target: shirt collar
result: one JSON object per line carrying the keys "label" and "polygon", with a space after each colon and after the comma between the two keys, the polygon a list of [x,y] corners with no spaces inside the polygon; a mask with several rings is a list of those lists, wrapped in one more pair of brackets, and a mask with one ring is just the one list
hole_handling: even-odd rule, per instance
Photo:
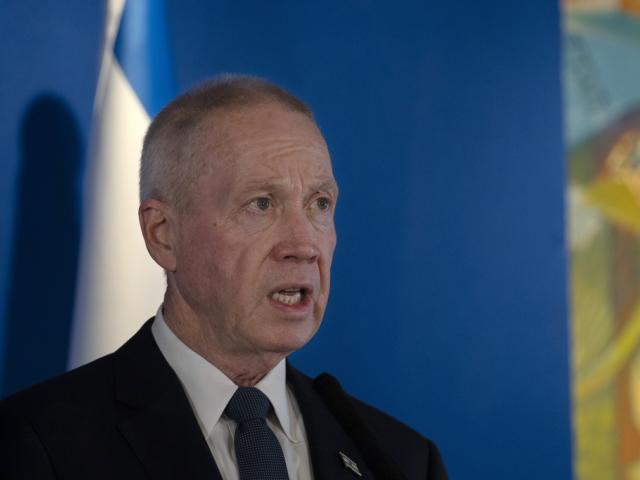
{"label": "shirt collar", "polygon": [[286,389],[286,361],[283,359],[266,375],[257,383],[255,387],[262,391],[269,399],[272,405],[277,418],[284,432],[291,441],[296,441],[292,433],[289,411],[289,404]]}
{"label": "shirt collar", "polygon": [[[229,401],[238,387],[223,373],[216,367],[191,349],[175,335],[165,322],[161,306],[158,310],[151,329],[155,340],[162,353],[180,380],[195,411],[196,415],[203,429],[209,434],[220,419]],[[262,379],[255,386],[269,398],[280,426],[290,441],[297,442],[292,430],[286,383],[286,363],[284,358]]]}

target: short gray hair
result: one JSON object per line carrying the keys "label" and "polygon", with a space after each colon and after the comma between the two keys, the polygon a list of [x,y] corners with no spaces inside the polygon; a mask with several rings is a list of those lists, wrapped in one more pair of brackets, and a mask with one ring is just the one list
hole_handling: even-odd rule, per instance
{"label": "short gray hair", "polygon": [[196,136],[199,124],[213,112],[253,106],[271,102],[277,103],[290,110],[301,113],[313,120],[312,112],[301,100],[279,87],[265,80],[256,77],[240,75],[221,75],[199,85],[174,99],[163,108],[154,119],[148,129],[144,139],[140,167],[140,201],[151,198],[167,202],[179,209],[187,209],[189,202],[189,187],[200,175],[204,165],[197,152],[198,140]]}

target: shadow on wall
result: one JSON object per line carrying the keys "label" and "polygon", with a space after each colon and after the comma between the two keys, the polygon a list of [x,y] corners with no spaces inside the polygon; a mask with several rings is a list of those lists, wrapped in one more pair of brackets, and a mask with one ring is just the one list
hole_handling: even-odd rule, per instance
{"label": "shadow on wall", "polygon": [[35,98],[27,108],[22,121],[20,134],[21,164],[18,179],[12,261],[7,302],[3,382],[1,396],[5,396],[18,390],[66,370],[70,331],[73,316],[75,285],[80,233],[80,186],[83,146],[77,122],[66,102],[54,94],[44,94]]}

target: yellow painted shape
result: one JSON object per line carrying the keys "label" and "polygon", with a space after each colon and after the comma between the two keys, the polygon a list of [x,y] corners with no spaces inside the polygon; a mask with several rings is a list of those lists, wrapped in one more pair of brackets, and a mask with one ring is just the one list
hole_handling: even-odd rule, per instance
{"label": "yellow painted shape", "polygon": [[634,192],[630,187],[629,182],[619,178],[607,178],[595,182],[590,186],[585,189],[585,198],[588,203],[593,205],[599,209],[609,220],[620,227],[631,231],[636,234],[640,233],[640,202]]}
{"label": "yellow painted shape", "polygon": [[582,399],[589,396],[610,383],[619,370],[629,358],[640,342],[640,303],[638,301],[631,316],[624,329],[610,345],[598,358],[590,369],[578,378],[575,387],[575,394],[578,399]]}

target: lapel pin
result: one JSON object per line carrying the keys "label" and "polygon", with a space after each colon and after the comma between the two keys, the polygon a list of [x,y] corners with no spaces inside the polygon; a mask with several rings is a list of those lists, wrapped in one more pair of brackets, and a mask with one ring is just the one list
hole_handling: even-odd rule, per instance
{"label": "lapel pin", "polygon": [[345,454],[341,451],[338,452],[345,467],[350,470],[357,475],[361,477],[362,477],[362,473],[360,471],[356,462],[355,462]]}

